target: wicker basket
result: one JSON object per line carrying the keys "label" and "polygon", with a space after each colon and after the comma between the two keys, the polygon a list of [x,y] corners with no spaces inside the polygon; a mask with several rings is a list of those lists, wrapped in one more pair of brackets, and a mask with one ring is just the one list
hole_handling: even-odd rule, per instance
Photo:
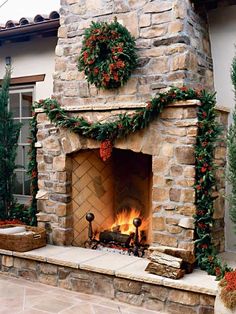
{"label": "wicker basket", "polygon": [[[45,229],[37,227],[25,226],[26,231],[32,231],[33,233],[23,235],[11,234],[0,234],[0,249],[2,249],[14,251],[23,252],[31,250],[42,247],[46,245],[46,233]],[[23,226],[22,225],[18,225],[14,224],[15,225],[7,224],[9,225],[0,226],[0,228],[7,228],[19,226]]]}

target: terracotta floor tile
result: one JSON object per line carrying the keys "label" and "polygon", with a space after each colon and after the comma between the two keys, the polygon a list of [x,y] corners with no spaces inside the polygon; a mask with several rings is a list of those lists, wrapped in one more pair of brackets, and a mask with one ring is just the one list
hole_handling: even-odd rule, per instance
{"label": "terracotta floor tile", "polygon": [[30,282],[25,280],[0,275],[0,314],[48,314],[52,313],[65,314],[158,314],[159,312],[147,310],[119,302],[106,299],[102,297],[84,294],[55,287],[51,287],[43,284]]}
{"label": "terracotta floor tile", "polygon": [[[90,303],[81,302],[81,304],[78,304],[72,307],[61,312],[59,313],[62,314],[95,314],[92,308],[92,305],[88,304]],[[103,314],[108,314],[104,312]]]}
{"label": "terracotta floor tile", "polygon": [[93,309],[95,314],[105,314],[103,313],[110,314],[122,314],[122,311],[118,308],[116,309],[103,306],[97,305],[93,305]]}
{"label": "terracotta floor tile", "polygon": [[59,299],[48,297],[49,298],[44,298],[43,301],[41,300],[35,305],[31,308],[35,309],[45,311],[49,313],[57,313],[61,311],[71,307],[74,304],[69,302],[64,301],[60,301]]}

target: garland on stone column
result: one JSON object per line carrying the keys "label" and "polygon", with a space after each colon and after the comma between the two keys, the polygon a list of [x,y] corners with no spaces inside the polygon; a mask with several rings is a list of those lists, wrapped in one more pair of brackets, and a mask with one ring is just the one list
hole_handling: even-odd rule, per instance
{"label": "garland on stone column", "polygon": [[[183,101],[195,99],[200,100],[200,104],[198,112],[198,133],[195,147],[196,167],[196,178],[194,187],[196,195],[195,233],[195,247],[198,266],[206,271],[210,274],[221,278],[229,268],[218,259],[212,243],[211,230],[214,224],[213,217],[213,203],[214,199],[213,194],[215,187],[215,176],[214,174],[216,167],[214,163],[214,151],[221,129],[216,119],[215,102],[215,96],[203,90],[200,91],[184,88],[171,88],[168,92],[160,94],[147,103],[146,107],[138,110],[131,114],[127,113],[119,115],[116,121],[102,123],[98,122],[91,123],[81,116],[77,117],[71,117],[59,104],[56,99],[50,99],[42,100],[37,103],[37,107],[43,108],[48,117],[56,126],[68,129],[75,133],[85,137],[94,139],[101,142],[100,150],[100,154],[103,160],[107,159],[111,156],[113,143],[118,138],[122,138],[145,127],[158,116],[165,106],[177,101]],[[30,168],[32,179],[33,191],[37,190],[36,180],[37,180],[36,150],[34,145],[36,133],[36,121],[33,117],[32,126],[32,146]],[[35,194],[33,194],[33,204],[36,204],[35,199]],[[37,212],[34,208],[33,213]]]}
{"label": "garland on stone column", "polygon": [[30,143],[29,156],[28,173],[31,177],[31,193],[32,199],[30,207],[28,209],[28,213],[29,221],[30,225],[36,225],[37,223],[37,219],[36,215],[37,211],[37,204],[36,195],[38,191],[38,177],[37,164],[36,157],[37,151],[35,146],[37,139],[36,137],[37,133],[37,124],[36,115],[33,107],[33,114],[32,119],[30,123],[30,134],[29,141]]}

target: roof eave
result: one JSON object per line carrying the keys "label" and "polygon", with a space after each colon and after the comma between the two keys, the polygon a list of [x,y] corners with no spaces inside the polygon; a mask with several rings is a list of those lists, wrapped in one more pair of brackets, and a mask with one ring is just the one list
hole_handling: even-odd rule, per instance
{"label": "roof eave", "polygon": [[0,30],[0,41],[10,41],[13,39],[20,39],[21,37],[30,36],[41,34],[48,33],[48,32],[57,31],[58,28],[60,24],[59,19],[55,19],[51,20],[47,20],[34,24],[30,24],[21,26],[17,26],[12,28],[7,28]]}

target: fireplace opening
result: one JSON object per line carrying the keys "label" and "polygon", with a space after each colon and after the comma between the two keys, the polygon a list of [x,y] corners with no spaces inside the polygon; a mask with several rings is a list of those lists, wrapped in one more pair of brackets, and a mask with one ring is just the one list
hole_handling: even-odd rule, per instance
{"label": "fireplace opening", "polygon": [[[73,216],[73,227],[74,239],[72,244],[75,246],[85,246],[102,250],[119,251],[123,254],[127,254],[142,255],[150,242],[150,228],[152,176],[152,156],[127,150],[114,149],[112,156],[109,161],[103,162],[100,158],[98,149],[77,152],[72,155],[72,194]],[[137,253],[138,245],[140,251]]]}

